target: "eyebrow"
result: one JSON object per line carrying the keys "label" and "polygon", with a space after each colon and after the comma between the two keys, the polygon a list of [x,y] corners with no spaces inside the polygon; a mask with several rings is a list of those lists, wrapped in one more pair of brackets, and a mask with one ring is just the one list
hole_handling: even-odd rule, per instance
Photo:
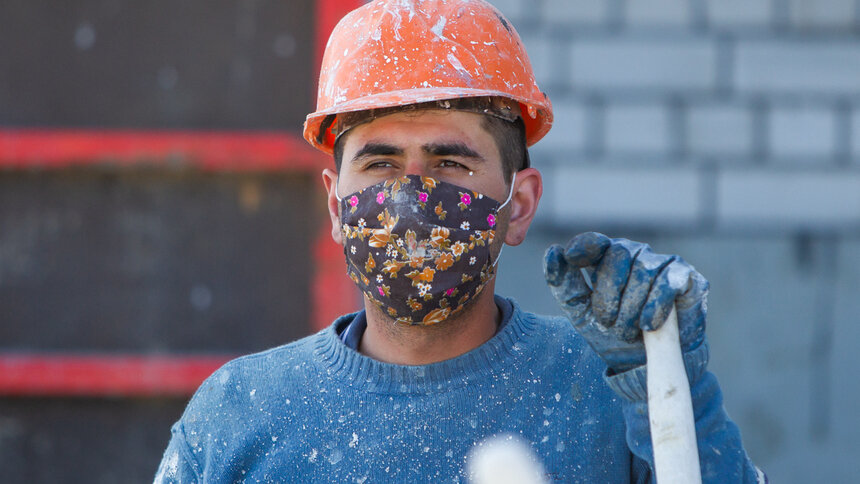
{"label": "eyebrow", "polygon": [[479,161],[483,161],[483,157],[464,143],[436,143],[426,144],[422,146],[422,150],[427,153],[436,156],[456,156],[474,159]]}
{"label": "eyebrow", "polygon": [[396,156],[401,155],[405,152],[403,149],[393,145],[384,143],[370,142],[363,146],[355,155],[352,159],[353,162],[365,157],[372,156]]}
{"label": "eyebrow", "polygon": [[[440,157],[449,156],[456,156],[473,159],[479,161],[485,161],[481,155],[465,144],[456,142],[450,143],[430,143],[422,146],[422,150],[426,153],[431,155]],[[402,156],[405,152],[403,149],[392,144],[376,142],[369,142],[360,149],[350,161],[355,162],[363,158],[373,156]]]}

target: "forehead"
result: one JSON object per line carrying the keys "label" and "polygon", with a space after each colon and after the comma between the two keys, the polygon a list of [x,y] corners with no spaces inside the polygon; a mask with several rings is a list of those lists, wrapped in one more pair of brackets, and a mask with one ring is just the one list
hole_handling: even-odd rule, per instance
{"label": "forehead", "polygon": [[401,142],[412,142],[419,143],[444,138],[476,145],[494,145],[493,137],[486,128],[483,115],[462,111],[439,109],[422,109],[418,110],[408,110],[387,114],[358,125],[343,134],[345,151],[371,141],[394,141],[399,138]]}

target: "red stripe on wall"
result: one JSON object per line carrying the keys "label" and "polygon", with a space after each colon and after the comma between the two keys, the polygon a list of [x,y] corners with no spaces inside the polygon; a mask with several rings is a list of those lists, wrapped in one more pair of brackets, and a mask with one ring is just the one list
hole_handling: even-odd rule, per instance
{"label": "red stripe on wall", "polygon": [[120,396],[124,397],[185,396],[192,394],[201,383],[218,368],[231,358],[227,356],[177,356],[101,355],[0,355],[0,396],[52,396],[91,397]]}
{"label": "red stripe on wall", "polygon": [[206,170],[231,171],[291,171],[295,170],[314,171],[324,168],[331,162],[328,156],[315,150],[299,137],[293,134],[269,132],[220,132],[162,131],[5,129],[0,131],[0,168],[59,168],[75,166],[126,166],[130,165],[189,166]]}

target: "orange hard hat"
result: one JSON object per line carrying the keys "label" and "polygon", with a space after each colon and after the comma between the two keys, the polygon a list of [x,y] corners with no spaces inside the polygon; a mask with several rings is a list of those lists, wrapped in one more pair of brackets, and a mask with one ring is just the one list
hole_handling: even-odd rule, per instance
{"label": "orange hard hat", "polygon": [[530,61],[518,33],[499,11],[483,0],[374,0],[346,15],[335,28],[327,44],[320,74],[316,112],[308,115],[304,127],[304,138],[315,147],[331,155],[336,136],[334,120],[338,114],[452,99],[489,96],[507,98],[519,103],[525,127],[527,145],[532,146],[549,131],[553,119],[551,103],[536,83]]}

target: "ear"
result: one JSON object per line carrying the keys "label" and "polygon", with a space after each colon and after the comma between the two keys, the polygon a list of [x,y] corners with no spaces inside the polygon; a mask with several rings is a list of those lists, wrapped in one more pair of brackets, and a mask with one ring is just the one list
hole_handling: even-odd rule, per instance
{"label": "ear", "polygon": [[336,195],[338,175],[335,171],[327,168],[323,170],[322,175],[324,186],[327,193],[327,206],[332,226],[331,234],[334,241],[339,244],[343,245],[339,212],[339,208],[340,204]]}
{"label": "ear", "polygon": [[542,178],[539,171],[534,168],[527,168],[517,172],[510,203],[511,214],[504,240],[507,245],[514,246],[521,244],[525,238],[529,227],[535,215],[542,192]]}

